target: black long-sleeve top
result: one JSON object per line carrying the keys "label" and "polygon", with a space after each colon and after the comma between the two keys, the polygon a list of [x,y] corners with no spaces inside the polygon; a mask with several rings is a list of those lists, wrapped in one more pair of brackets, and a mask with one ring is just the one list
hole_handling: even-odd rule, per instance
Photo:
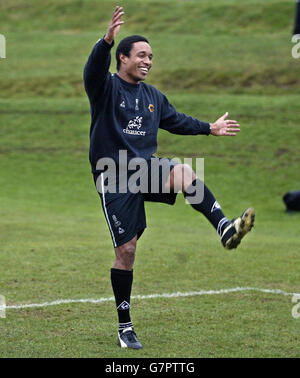
{"label": "black long-sleeve top", "polygon": [[210,134],[210,123],[203,122],[182,113],[177,112],[164,95],[154,87],[143,82],[132,84],[125,81],[116,74],[109,74],[111,58],[110,52],[113,44],[109,44],[102,38],[95,45],[84,68],[84,79],[85,87],[90,103],[91,118],[90,137],[90,151],[89,156],[93,174],[96,173],[97,161],[102,158],[111,158],[118,163],[119,151],[126,150],[128,158],[139,157],[150,159],[157,149],[157,136],[159,127],[172,133],[185,135]]}

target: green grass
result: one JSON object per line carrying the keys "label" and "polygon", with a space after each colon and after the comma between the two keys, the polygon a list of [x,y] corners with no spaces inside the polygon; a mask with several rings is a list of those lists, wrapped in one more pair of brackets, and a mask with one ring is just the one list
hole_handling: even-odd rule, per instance
{"label": "green grass", "polygon": [[[125,24],[117,41],[129,34],[145,34],[150,40],[154,54],[154,65],[151,75],[151,82],[164,90],[171,90],[212,93],[223,91],[227,93],[286,94],[297,93],[300,84],[299,61],[292,58],[291,30],[293,25],[295,4],[291,1],[269,1],[265,4],[259,1],[234,1],[220,0],[214,3],[207,1],[165,1],[155,2],[132,0],[120,2],[125,6]],[[7,97],[49,96],[64,97],[85,96],[82,87],[82,69],[94,42],[105,33],[113,4],[111,1],[92,1],[70,0],[66,1],[48,0],[44,2],[19,0],[10,2],[0,2],[0,32],[5,35],[7,42],[7,59],[0,62],[0,91]]]}
{"label": "green grass", "polygon": [[[138,245],[134,274],[133,295],[222,289],[247,286],[299,292],[299,214],[288,215],[281,199],[286,191],[299,189],[300,141],[299,120],[299,61],[291,58],[290,32],[293,20],[294,3],[290,1],[202,1],[151,1],[126,1],[126,28],[121,36],[137,32],[148,35],[154,50],[154,67],[148,81],[162,89],[178,110],[211,122],[227,111],[241,123],[242,132],[236,138],[186,137],[160,132],[158,155],[172,157],[205,157],[205,179],[229,218],[237,216],[247,205],[255,207],[257,215],[255,228],[236,251],[224,251],[212,227],[204,218],[186,205],[180,194],[174,207],[158,204],[147,204],[147,228]],[[82,86],[82,69],[94,41],[104,33],[111,12],[112,2],[55,1],[15,1],[0,1],[0,33],[7,36],[7,59],[0,62],[0,294],[5,295],[8,305],[70,299],[111,297],[110,270],[114,257],[110,236],[92,179],[88,160],[89,106]],[[132,319],[145,349],[139,352],[119,350],[116,346],[116,313],[113,302],[98,304],[66,304],[43,308],[7,310],[7,319],[0,319],[0,357],[298,357],[300,319],[293,319],[291,297],[257,292],[240,292],[220,295],[162,299],[132,300]]]}

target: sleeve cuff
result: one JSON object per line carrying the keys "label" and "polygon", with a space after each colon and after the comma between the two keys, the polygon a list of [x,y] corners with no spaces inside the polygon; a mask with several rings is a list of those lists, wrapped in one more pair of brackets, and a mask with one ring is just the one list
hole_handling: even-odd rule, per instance
{"label": "sleeve cuff", "polygon": [[200,134],[210,135],[211,133],[211,131],[210,124],[205,122],[201,122],[200,129]]}
{"label": "sleeve cuff", "polygon": [[114,41],[110,44],[105,41],[104,36],[98,40],[97,43],[101,41],[101,42],[105,48],[106,47],[107,49],[111,49],[114,45]]}

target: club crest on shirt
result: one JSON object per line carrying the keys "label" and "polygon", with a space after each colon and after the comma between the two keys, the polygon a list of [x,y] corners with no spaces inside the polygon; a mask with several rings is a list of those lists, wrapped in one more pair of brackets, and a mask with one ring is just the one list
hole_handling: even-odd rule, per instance
{"label": "club crest on shirt", "polygon": [[123,132],[127,134],[136,135],[145,136],[146,132],[145,131],[141,131],[140,129],[142,126],[143,117],[140,117],[138,116],[133,119],[129,121],[127,126],[126,129],[123,129]]}
{"label": "club crest on shirt", "polygon": [[148,109],[150,112],[154,112],[154,105],[153,104],[149,104]]}

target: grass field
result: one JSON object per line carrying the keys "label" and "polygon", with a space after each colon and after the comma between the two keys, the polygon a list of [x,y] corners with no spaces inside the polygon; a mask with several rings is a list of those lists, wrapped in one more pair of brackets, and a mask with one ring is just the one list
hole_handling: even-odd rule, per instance
{"label": "grass field", "polygon": [[[213,121],[226,111],[242,125],[242,131],[236,138],[182,137],[160,131],[158,156],[205,157],[205,179],[230,219],[249,206],[254,206],[257,215],[255,228],[236,251],[225,251],[212,228],[204,218],[187,206],[180,194],[175,206],[147,204],[147,229],[138,244],[132,296],[249,287],[299,293],[300,249],[299,228],[300,214],[287,214],[281,198],[287,191],[300,189],[299,110],[300,61],[291,57],[291,33],[294,16],[294,2],[288,0],[261,2],[257,0],[177,1],[120,1],[127,11],[121,38],[127,34],[140,33],[149,37],[154,51],[153,71],[147,80],[163,91],[178,110],[207,121]],[[110,236],[92,180],[88,158],[90,114],[88,102],[83,89],[82,69],[94,42],[104,34],[115,2],[110,1],[48,0],[44,2],[17,0],[6,2],[0,0],[0,33],[7,37],[7,58],[0,60],[0,294],[6,296],[7,306],[49,302],[60,299],[111,298],[110,270],[114,257]],[[300,319],[293,318],[291,296],[252,290],[219,294],[169,298],[133,299],[131,312],[137,333],[145,348],[141,351],[121,350],[116,346],[117,318],[114,303],[69,303],[43,307],[7,309],[5,320],[0,317],[0,357],[299,357]]]}

